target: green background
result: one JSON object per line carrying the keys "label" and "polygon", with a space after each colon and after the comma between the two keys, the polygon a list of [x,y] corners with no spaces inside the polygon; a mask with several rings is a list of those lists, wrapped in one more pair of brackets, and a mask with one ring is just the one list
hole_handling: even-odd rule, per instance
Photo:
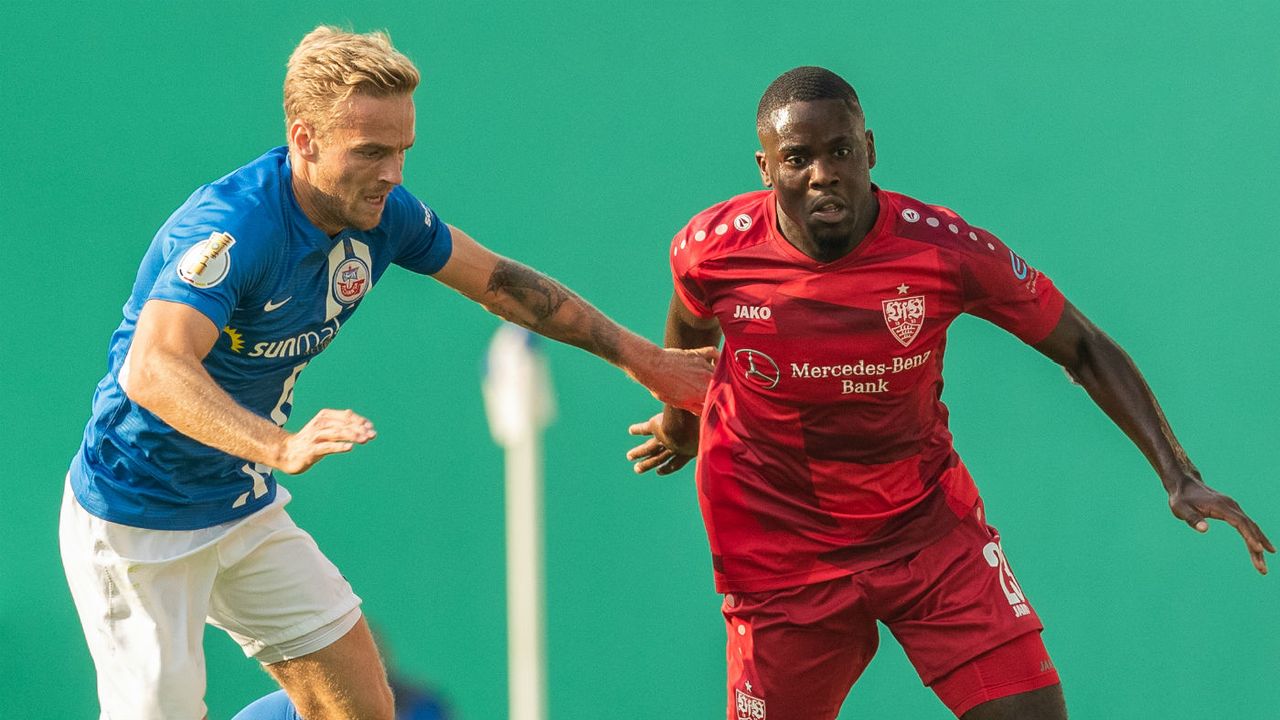
{"label": "green background", "polygon": [[[5,36],[0,49],[0,204],[6,304],[0,395],[5,400],[0,570],[0,717],[85,718],[96,713],[92,668],[57,559],[56,520],[63,480],[140,256],[155,230],[190,191],[284,141],[279,94],[287,53],[318,22],[385,29],[425,73],[405,185],[478,240],[560,278],[621,322],[658,339],[671,286],[664,252],[670,237],[695,211],[756,186],[754,104],[772,77],[797,64],[825,64],[857,86],[878,143],[878,183],[951,208],[1002,236],[1133,354],[1207,481],[1234,495],[1276,539],[1280,532],[1275,476],[1278,322],[1280,4],[1256,3],[511,3],[311,3],[0,4]],[[965,317],[954,325],[946,375],[957,445],[978,480],[1020,580],[1040,614],[1075,718],[1255,718],[1280,716],[1280,640],[1277,579],[1256,576],[1235,533],[1220,524],[1202,538],[1170,518],[1160,486],[1140,455],[1056,367],[986,323]],[[497,320],[433,281],[393,270],[300,386],[293,428],[321,407],[353,407],[379,424],[377,441],[292,480],[293,514],[352,581],[403,671],[442,686],[464,718],[482,720],[506,715],[501,457],[489,439],[479,391],[480,359]],[[627,425],[655,409],[646,393],[613,368],[572,348],[549,346],[560,416],[547,435],[546,537],[551,717],[723,718],[723,632],[691,475],[634,478],[624,460]],[[947,718],[886,633],[881,649],[840,717]],[[219,631],[208,633],[210,718],[222,720],[273,686]]]}

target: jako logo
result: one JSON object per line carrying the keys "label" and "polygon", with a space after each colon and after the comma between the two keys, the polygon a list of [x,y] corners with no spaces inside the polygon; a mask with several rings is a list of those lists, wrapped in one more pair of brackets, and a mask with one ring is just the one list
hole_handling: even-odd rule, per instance
{"label": "jako logo", "polygon": [[734,319],[770,320],[771,316],[771,309],[767,306],[736,305],[734,315]]}

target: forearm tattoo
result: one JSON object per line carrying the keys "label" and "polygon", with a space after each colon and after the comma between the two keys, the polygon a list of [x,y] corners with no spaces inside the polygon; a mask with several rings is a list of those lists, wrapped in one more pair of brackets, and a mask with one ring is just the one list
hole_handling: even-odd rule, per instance
{"label": "forearm tattoo", "polygon": [[[556,281],[524,265],[504,258],[498,261],[487,283],[487,291],[500,297],[509,298],[515,307],[498,314],[549,337],[584,349],[616,364],[620,359],[621,331],[619,327],[590,305]],[[552,323],[552,319],[567,302],[574,311]]]}
{"label": "forearm tattoo", "polygon": [[496,265],[488,281],[487,290],[492,293],[504,294],[512,298],[533,316],[532,324],[537,327],[554,315],[571,296],[564,287],[542,274],[528,267],[503,258]]}

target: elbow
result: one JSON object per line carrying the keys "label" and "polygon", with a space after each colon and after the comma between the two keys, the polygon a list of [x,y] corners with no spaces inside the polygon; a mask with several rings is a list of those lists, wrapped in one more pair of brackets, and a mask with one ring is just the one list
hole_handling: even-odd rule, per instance
{"label": "elbow", "polygon": [[1088,387],[1097,380],[1108,360],[1121,351],[1112,339],[1094,325],[1088,324],[1075,340],[1068,361],[1061,364],[1069,376],[1076,384]]}
{"label": "elbow", "polygon": [[163,396],[161,389],[162,378],[168,374],[163,370],[164,360],[154,352],[135,352],[136,348],[131,348],[123,361],[117,376],[118,383],[130,401],[146,409],[154,412],[157,404]]}

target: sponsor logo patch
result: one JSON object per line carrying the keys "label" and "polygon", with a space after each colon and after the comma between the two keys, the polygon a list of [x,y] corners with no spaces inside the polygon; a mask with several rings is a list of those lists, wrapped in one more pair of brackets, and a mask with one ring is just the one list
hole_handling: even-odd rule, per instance
{"label": "sponsor logo patch", "polygon": [[905,347],[910,345],[918,335],[925,317],[925,299],[923,295],[882,300],[882,309],[887,327],[895,339]]}
{"label": "sponsor logo patch", "polygon": [[201,289],[217,286],[228,274],[231,262],[230,248],[236,243],[230,234],[214,231],[209,238],[194,245],[184,253],[178,264],[177,273],[184,282]]}
{"label": "sponsor logo patch", "polygon": [[1029,271],[1028,264],[1011,250],[1009,252],[1011,265],[1014,276],[1019,280],[1025,280]]}
{"label": "sponsor logo patch", "polygon": [[780,377],[779,367],[775,361],[767,355],[757,350],[751,349],[740,349],[734,352],[734,361],[737,367],[747,381],[770,390],[778,384]]}
{"label": "sponsor logo patch", "polygon": [[735,306],[734,319],[763,320],[768,320],[772,317],[771,308],[767,306],[756,306],[739,304]]}

